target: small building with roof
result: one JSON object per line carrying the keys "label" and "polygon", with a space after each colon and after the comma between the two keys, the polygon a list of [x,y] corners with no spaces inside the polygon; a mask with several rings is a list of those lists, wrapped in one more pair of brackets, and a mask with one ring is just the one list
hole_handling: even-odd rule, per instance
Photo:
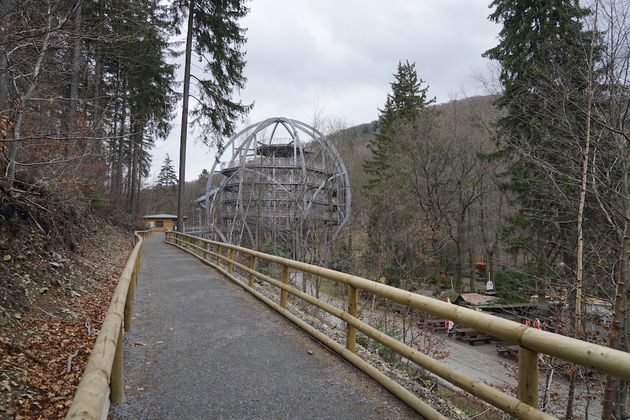
{"label": "small building with roof", "polygon": [[499,299],[495,296],[484,295],[476,293],[463,293],[456,298],[453,303],[463,306],[467,306],[469,307],[474,306],[476,307],[489,305],[496,302]]}
{"label": "small building with roof", "polygon": [[[155,214],[153,215],[147,215],[143,217],[146,223],[152,231],[157,232],[171,231],[176,230],[177,224],[177,215],[165,214]],[[188,218],[185,215],[184,220]]]}

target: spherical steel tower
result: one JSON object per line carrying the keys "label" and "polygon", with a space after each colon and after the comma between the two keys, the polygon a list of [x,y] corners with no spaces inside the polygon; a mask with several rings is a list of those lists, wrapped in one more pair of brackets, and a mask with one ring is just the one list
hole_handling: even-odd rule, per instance
{"label": "spherical steel tower", "polygon": [[250,125],[230,139],[213,165],[208,181],[206,199],[208,231],[219,240],[260,249],[267,243],[272,243],[275,249],[282,250],[297,259],[310,261],[326,259],[332,241],[337,237],[350,218],[351,194],[348,173],[334,146],[316,129],[302,122],[282,117],[275,117]]}

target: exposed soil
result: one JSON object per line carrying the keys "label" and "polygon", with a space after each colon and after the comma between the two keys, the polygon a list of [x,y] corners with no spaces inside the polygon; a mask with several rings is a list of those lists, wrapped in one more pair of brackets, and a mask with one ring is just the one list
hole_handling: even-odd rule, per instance
{"label": "exposed soil", "polygon": [[61,418],[65,415],[88,358],[117,281],[132,247],[132,233],[135,228],[128,216],[93,210],[89,203],[76,198],[64,198],[59,193],[43,191],[8,194],[0,189],[0,419]]}

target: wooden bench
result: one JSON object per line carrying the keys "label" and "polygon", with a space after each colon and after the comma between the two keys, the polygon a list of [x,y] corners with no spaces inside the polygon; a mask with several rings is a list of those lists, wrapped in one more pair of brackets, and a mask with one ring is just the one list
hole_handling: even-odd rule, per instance
{"label": "wooden bench", "polygon": [[492,339],[493,341],[493,337],[485,334],[478,334],[480,335],[472,336],[465,336],[461,338],[461,341],[468,342],[468,344],[473,345],[477,342],[484,342],[488,345]]}
{"label": "wooden bench", "polygon": [[499,341],[495,343],[497,353],[501,356],[517,360],[518,356],[519,347],[518,346],[506,341]]}
{"label": "wooden bench", "polygon": [[471,328],[459,328],[454,330],[454,334],[457,339],[461,341],[468,342],[471,346],[478,342],[482,342],[489,343],[494,338],[486,334],[480,332]]}
{"label": "wooden bench", "polygon": [[455,337],[459,339],[459,338],[467,336],[477,332],[477,331],[471,328],[465,328],[461,327],[463,328],[455,328],[451,331]]}
{"label": "wooden bench", "polygon": [[437,319],[428,319],[423,323],[418,325],[418,326],[426,329],[432,332],[445,332],[446,330],[445,324],[445,320]]}
{"label": "wooden bench", "polygon": [[427,322],[424,323],[426,329],[431,331],[432,332],[442,332],[446,331],[446,324],[445,326],[446,321],[442,319],[427,319]]}

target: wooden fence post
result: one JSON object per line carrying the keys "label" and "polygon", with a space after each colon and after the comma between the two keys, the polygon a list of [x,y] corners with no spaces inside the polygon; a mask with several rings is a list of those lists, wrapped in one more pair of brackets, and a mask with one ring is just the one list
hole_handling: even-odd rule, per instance
{"label": "wooden fence post", "polygon": [[219,268],[222,266],[222,260],[220,257],[221,254],[222,256],[222,246],[218,245],[217,250],[216,263]]}
{"label": "wooden fence post", "polygon": [[538,382],[539,378],[538,363],[538,354],[523,347],[519,347],[518,358],[518,399],[523,402],[533,407],[538,408]]}
{"label": "wooden fence post", "polygon": [[138,280],[141,269],[142,253],[142,247],[140,247],[139,250],[136,262],[137,263],[136,278],[134,286],[134,299],[135,297],[135,288],[137,285]]}
{"label": "wooden fence post", "polygon": [[233,274],[233,267],[232,260],[235,258],[235,254],[234,250],[230,249],[228,251],[228,258],[227,271],[229,274]]}
{"label": "wooden fence post", "polygon": [[110,400],[114,403],[122,403],[124,398],[124,378],[123,355],[123,348],[124,342],[123,328],[120,327],[112,368],[110,382]]}
{"label": "wooden fence post", "polygon": [[[252,270],[256,270],[257,260],[256,256],[251,255],[253,256],[250,256],[250,267]],[[250,272],[248,276],[248,283],[249,287],[253,287],[254,286],[255,276],[254,274]]]}
{"label": "wooden fence post", "polygon": [[139,255],[139,251],[137,255],[136,254],[136,259],[134,263],[134,267],[130,281],[127,297],[127,301],[132,301],[135,299],[137,279],[138,278],[139,266],[139,261],[138,257]]}
{"label": "wooden fence post", "polygon": [[[347,310],[348,314],[356,318],[358,314],[358,289],[349,285],[348,286],[348,308]],[[346,323],[346,348],[355,354],[356,351],[356,328],[352,326],[348,323]]]}
{"label": "wooden fence post", "polygon": [[123,316],[123,325],[124,331],[129,331],[132,325],[132,303],[133,299],[132,296],[135,292],[133,290],[133,279],[134,275],[132,272],[132,279],[131,277],[126,299],[125,297],[125,302]]}
{"label": "wooden fence post", "polygon": [[[289,283],[289,275],[288,277],[289,270],[287,266],[283,264],[281,274],[281,279],[282,283],[287,284]],[[280,305],[283,309],[287,307],[288,293],[287,291],[282,289],[280,295]]]}

